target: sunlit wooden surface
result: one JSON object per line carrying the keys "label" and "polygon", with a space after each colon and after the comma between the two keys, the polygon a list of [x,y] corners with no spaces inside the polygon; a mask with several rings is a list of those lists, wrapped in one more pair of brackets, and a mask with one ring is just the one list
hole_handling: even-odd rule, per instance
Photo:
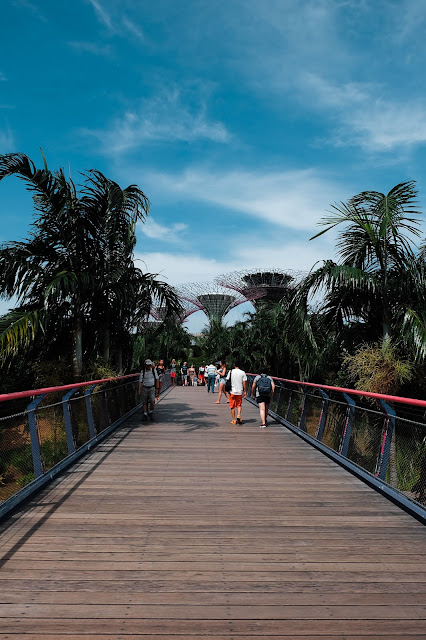
{"label": "sunlit wooden surface", "polygon": [[203,388],[177,388],[166,395],[157,406],[156,423],[142,423],[139,415],[129,420],[123,428],[43,493],[2,528],[2,563],[0,589],[0,639],[140,640],[180,638],[226,640],[233,638],[284,639],[390,639],[426,638],[426,544],[424,527],[331,461],[280,426],[273,424],[262,431],[255,406],[243,403],[243,427],[232,425],[228,405],[214,405],[215,398]]}

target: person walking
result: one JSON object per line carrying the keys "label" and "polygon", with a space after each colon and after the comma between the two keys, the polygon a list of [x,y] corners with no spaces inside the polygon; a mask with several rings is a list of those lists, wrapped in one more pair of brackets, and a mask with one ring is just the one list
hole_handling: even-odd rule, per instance
{"label": "person walking", "polygon": [[[241,415],[242,405],[242,399],[246,397],[247,393],[247,378],[246,373],[239,367],[239,363],[237,360],[234,364],[234,369],[228,372],[226,379],[231,381],[231,390],[229,400],[229,406],[231,410],[232,420],[231,424],[237,424],[242,425]],[[235,409],[238,415],[235,417]]]}
{"label": "person walking", "polygon": [[226,361],[220,361],[220,366],[218,370],[219,376],[220,376],[219,381],[219,392],[218,399],[215,404],[220,404],[222,394],[224,394],[226,398],[226,402],[229,402],[229,396],[225,389],[226,378],[227,372],[227,368]]}
{"label": "person walking", "polygon": [[186,360],[182,365],[181,368],[182,384],[183,386],[187,386],[187,376],[188,368]]}
{"label": "person walking", "polygon": [[145,362],[145,368],[141,372],[139,378],[139,394],[141,395],[142,411],[143,411],[142,420],[147,422],[148,418],[152,421],[154,416],[153,415],[155,404],[155,391],[159,381],[157,372],[154,367],[152,360],[148,359]]}
{"label": "person walking", "polygon": [[211,362],[206,368],[207,378],[207,391],[210,392],[210,388],[213,394],[214,392],[214,387],[216,374],[217,370],[215,365],[214,365],[212,361]]}
{"label": "person walking", "polygon": [[193,364],[192,363],[188,370],[188,380],[189,386],[193,386],[194,384],[194,380],[196,375],[196,371]]}
{"label": "person walking", "polygon": [[175,359],[172,359],[172,361],[169,368],[170,368],[170,371],[171,383],[174,388],[176,386],[177,378],[177,363]]}
{"label": "person walking", "polygon": [[256,398],[257,403],[259,407],[261,424],[259,428],[266,428],[267,424],[267,419],[270,401],[275,389],[274,380],[263,371],[255,377],[252,386],[252,396]]}
{"label": "person walking", "polygon": [[205,367],[203,362],[202,365],[199,367],[198,374],[200,384],[203,386],[205,385],[205,379],[204,377]]}
{"label": "person walking", "polygon": [[159,400],[165,372],[164,360],[161,359],[158,364],[156,368],[156,369],[158,376],[158,384],[156,388],[156,398],[157,402]]}

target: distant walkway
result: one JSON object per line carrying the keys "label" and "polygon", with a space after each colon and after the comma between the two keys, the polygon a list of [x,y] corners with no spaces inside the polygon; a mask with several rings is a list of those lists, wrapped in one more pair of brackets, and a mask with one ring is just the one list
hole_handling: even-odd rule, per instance
{"label": "distant walkway", "polygon": [[231,425],[228,405],[217,406],[203,388],[177,388],[168,393],[157,406],[157,423],[145,424],[136,416],[13,519],[13,524],[2,529],[2,562],[0,589],[0,639],[57,640],[169,640],[179,638],[222,640],[241,638],[314,640],[345,639],[403,640],[426,637],[426,528],[284,428],[275,424],[260,430],[257,409],[243,402],[243,427]]}

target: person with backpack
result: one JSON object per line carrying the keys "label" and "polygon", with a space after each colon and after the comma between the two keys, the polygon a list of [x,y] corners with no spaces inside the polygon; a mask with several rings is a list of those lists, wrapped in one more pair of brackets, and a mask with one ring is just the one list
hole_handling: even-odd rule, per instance
{"label": "person with backpack", "polygon": [[259,407],[261,423],[260,428],[266,428],[267,424],[267,419],[270,401],[275,389],[275,385],[273,379],[264,372],[262,372],[254,378],[252,389],[252,396],[255,396]]}
{"label": "person with backpack", "polygon": [[142,409],[142,420],[147,422],[148,418],[152,421],[155,418],[153,414],[155,405],[155,393],[158,388],[159,382],[159,377],[157,372],[151,359],[147,359],[145,362],[145,367],[141,372],[139,378],[139,393],[141,397]]}

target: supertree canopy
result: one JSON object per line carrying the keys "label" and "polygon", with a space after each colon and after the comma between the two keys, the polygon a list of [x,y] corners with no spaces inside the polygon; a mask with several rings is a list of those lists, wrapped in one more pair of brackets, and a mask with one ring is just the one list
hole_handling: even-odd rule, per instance
{"label": "supertree canopy", "polygon": [[[199,310],[199,307],[193,304],[189,301],[182,298],[180,298],[180,302],[182,306],[182,311],[174,316],[176,322],[182,323],[185,322],[188,317]],[[150,315],[156,320],[162,322],[166,319],[167,315],[167,310],[165,306],[161,305],[153,305],[150,310]]]}
{"label": "supertree canopy", "polygon": [[260,302],[266,301],[273,302],[279,302],[289,291],[293,290],[305,273],[298,271],[272,268],[263,270],[257,269],[245,270],[222,275],[217,277],[215,281],[218,285],[222,286],[237,292],[241,295],[250,300]]}
{"label": "supertree canopy", "polygon": [[246,297],[236,291],[231,294],[228,289],[215,283],[185,283],[176,288],[181,299],[191,303],[206,314],[210,321],[220,321],[231,309],[240,304],[247,301]]}

